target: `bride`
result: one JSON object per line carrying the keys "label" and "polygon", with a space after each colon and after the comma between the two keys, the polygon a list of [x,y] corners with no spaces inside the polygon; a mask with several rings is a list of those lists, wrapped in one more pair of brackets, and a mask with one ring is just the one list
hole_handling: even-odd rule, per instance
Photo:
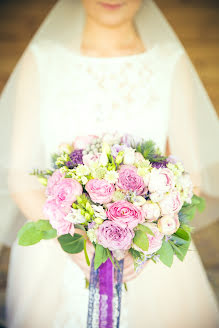
{"label": "bride", "polygon": [[[3,155],[1,163],[1,241],[12,245],[7,286],[7,322],[9,328],[86,327],[88,300],[88,291],[85,287],[85,277],[89,278],[89,270],[82,254],[70,255],[63,252],[55,240],[47,240],[26,248],[18,245],[15,235],[22,223],[21,219],[30,220],[46,219],[41,210],[45,200],[44,191],[28,172],[35,168],[44,168],[50,166],[50,156],[61,142],[70,142],[79,135],[110,133],[117,131],[154,140],[163,152],[170,152],[182,159],[200,193],[206,194],[207,206],[205,217],[196,218],[195,227],[203,227],[217,217],[218,209],[217,204],[219,175],[219,156],[214,150],[219,137],[218,120],[213,107],[183,47],[152,0],[59,0],[30,43],[4,89],[1,100],[2,127]],[[120,327],[141,328],[169,328],[173,327],[206,328],[216,327],[218,323],[217,303],[193,240],[184,263],[175,258],[172,268],[168,268],[161,263],[148,262],[140,273],[134,273],[129,257],[125,259],[124,278],[128,286],[128,291],[123,290]],[[90,258],[94,252],[90,245]]]}

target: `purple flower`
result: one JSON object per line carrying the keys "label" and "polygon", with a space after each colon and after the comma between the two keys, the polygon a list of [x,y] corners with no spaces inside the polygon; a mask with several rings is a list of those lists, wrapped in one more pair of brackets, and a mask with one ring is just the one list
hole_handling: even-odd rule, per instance
{"label": "purple flower", "polygon": [[169,155],[167,159],[168,164],[169,163],[176,164],[177,162],[181,162],[183,166],[183,163],[180,159],[173,155]]}
{"label": "purple flower", "polygon": [[89,223],[88,224],[88,229],[90,229],[95,228],[93,227],[97,224],[93,221]]}
{"label": "purple flower", "polygon": [[83,164],[83,150],[81,149],[77,149],[73,151],[69,156],[73,165],[74,166],[79,164]]}
{"label": "purple flower", "polygon": [[161,168],[166,168],[166,166],[168,162],[164,160],[162,161],[157,162],[153,162],[151,163],[152,167],[154,167],[158,169]]}
{"label": "purple flower", "polygon": [[126,147],[127,146],[123,145],[116,144],[111,147],[111,152],[113,157],[116,158],[119,152],[124,150]]}
{"label": "purple flower", "polygon": [[68,161],[64,163],[66,164],[65,165],[70,169],[74,168],[74,165],[72,161]]}
{"label": "purple flower", "polygon": [[133,137],[129,134],[125,134],[121,139],[121,143],[127,146],[128,147],[132,147],[132,145],[134,142],[134,141]]}

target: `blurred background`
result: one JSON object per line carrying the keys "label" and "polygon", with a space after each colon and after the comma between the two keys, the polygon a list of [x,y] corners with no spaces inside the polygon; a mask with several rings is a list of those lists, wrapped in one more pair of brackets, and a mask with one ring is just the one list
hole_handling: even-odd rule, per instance
{"label": "blurred background", "polygon": [[[219,114],[219,0],[154,0],[158,5],[178,35],[189,55],[213,103],[218,114]],[[56,2],[55,0],[0,0],[0,94],[18,60],[34,34],[45,17]],[[210,282],[219,301],[219,244],[218,240],[219,232],[219,220],[206,228],[193,233],[193,239],[200,254]],[[0,328],[3,327],[4,317],[4,312],[5,290],[7,279],[7,274],[10,249],[0,245]]]}

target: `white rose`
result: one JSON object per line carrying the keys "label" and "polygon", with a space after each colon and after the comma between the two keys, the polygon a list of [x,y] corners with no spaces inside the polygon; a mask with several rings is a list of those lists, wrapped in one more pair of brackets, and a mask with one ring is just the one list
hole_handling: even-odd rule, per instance
{"label": "white rose", "polygon": [[145,203],[142,207],[142,209],[146,220],[150,222],[155,221],[159,218],[160,214],[160,209],[158,205],[159,204],[154,203],[150,201],[146,201],[146,205]]}
{"label": "white rose", "polygon": [[133,165],[135,161],[135,149],[130,148],[126,148],[124,151],[124,156],[123,163],[127,165]]}
{"label": "white rose", "polygon": [[166,168],[162,168],[156,169],[158,168],[153,168],[150,175],[150,179],[149,181],[148,188],[151,193],[155,192],[164,193],[169,191],[173,189],[175,185],[175,181],[173,172],[170,169]]}
{"label": "white rose", "polygon": [[105,166],[108,164],[108,158],[106,153],[102,153],[100,156],[99,160],[99,164]]}
{"label": "white rose", "polygon": [[159,219],[157,224],[160,231],[161,232],[166,235],[171,235],[177,231],[180,225],[179,219],[177,214],[176,214],[172,216],[170,215],[166,215],[162,217]]}
{"label": "white rose", "polygon": [[164,193],[163,193],[153,192],[155,193],[151,193],[149,196],[152,202],[157,203],[155,202],[160,202],[164,197]]}
{"label": "white rose", "polygon": [[181,208],[183,204],[181,199],[180,194],[178,191],[174,191],[176,192],[167,193],[164,197],[159,203],[159,207],[160,205],[162,215],[171,214],[178,212]]}
{"label": "white rose", "polygon": [[69,213],[68,214],[65,218],[65,220],[66,220],[74,224],[80,224],[85,222],[86,220],[85,218],[81,213],[79,209],[75,209],[71,208],[71,212]]}

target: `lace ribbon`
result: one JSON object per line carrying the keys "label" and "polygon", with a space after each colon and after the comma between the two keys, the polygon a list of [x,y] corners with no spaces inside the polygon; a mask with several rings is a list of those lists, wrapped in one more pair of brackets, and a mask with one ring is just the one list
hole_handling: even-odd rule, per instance
{"label": "lace ribbon", "polygon": [[89,292],[88,312],[87,321],[87,328],[119,328],[120,316],[121,308],[122,286],[124,260],[119,261],[119,267],[114,268],[110,259],[109,259],[104,263],[96,270],[94,270],[94,257],[91,265]]}

